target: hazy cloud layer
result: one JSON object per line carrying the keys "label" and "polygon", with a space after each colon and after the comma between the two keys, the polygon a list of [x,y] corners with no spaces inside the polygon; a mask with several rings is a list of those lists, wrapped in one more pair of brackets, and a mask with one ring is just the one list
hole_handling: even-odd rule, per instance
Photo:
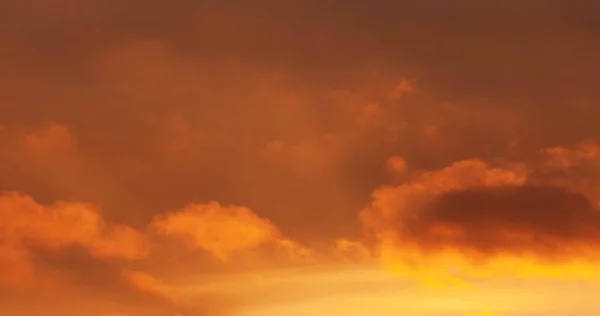
{"label": "hazy cloud layer", "polygon": [[[29,1],[9,0],[0,2],[0,264],[0,313],[15,315],[102,315],[235,315],[244,305],[261,305],[258,293],[278,292],[278,300],[299,304],[314,297],[295,285],[304,274],[312,287],[324,287],[321,277],[353,266],[382,261],[388,269],[429,286],[468,284],[493,291],[467,277],[540,278],[596,280],[600,190],[600,130],[597,126],[600,75],[599,8],[597,1],[457,1],[443,4],[409,0],[335,1],[196,1],[84,0]],[[394,293],[407,284],[368,275],[364,295],[379,286]],[[341,288],[360,273],[352,270],[318,295],[350,298]],[[273,270],[325,265],[323,274],[292,271],[290,276],[265,277]],[[524,308],[507,315],[533,315],[542,308],[529,296]],[[448,312],[479,311],[492,306],[464,306],[448,299]],[[434,316],[445,311],[414,308],[394,311]],[[335,300],[309,305],[321,311],[345,305]],[[366,309],[385,301],[361,300]],[[565,298],[561,311],[578,304]],[[499,304],[493,300],[480,296],[483,305]],[[593,291],[586,288],[577,297],[589,297]],[[223,279],[229,280],[229,288],[218,288]],[[600,308],[586,301],[586,311]],[[424,301],[428,293],[413,296]],[[252,282],[239,274],[252,274]]]}

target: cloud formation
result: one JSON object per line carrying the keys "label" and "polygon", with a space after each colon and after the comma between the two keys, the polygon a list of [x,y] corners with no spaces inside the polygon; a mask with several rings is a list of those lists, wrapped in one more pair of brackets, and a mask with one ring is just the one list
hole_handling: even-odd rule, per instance
{"label": "cloud formation", "polygon": [[34,272],[29,270],[30,262],[30,248],[41,248],[49,250],[58,250],[75,246],[81,246],[87,249],[91,255],[100,258],[115,258],[129,261],[143,258],[149,254],[149,246],[143,235],[129,227],[105,222],[97,209],[90,205],[60,202],[50,206],[40,205],[30,197],[13,192],[5,192],[0,197],[0,218],[3,223],[0,232],[3,248],[7,251],[1,256],[7,265],[2,270],[7,272],[5,278],[26,280]]}
{"label": "cloud formation", "polygon": [[562,188],[550,187],[514,186],[493,188],[475,188],[445,193],[437,197],[414,216],[400,219],[399,224],[400,234],[426,247],[464,247],[468,249],[488,254],[499,252],[513,252],[517,254],[537,253],[542,256],[571,256],[585,255],[585,248],[594,249],[599,241],[595,229],[600,220],[600,212],[584,195],[567,191]]}
{"label": "cloud formation", "polygon": [[564,163],[559,165],[561,173],[549,172],[547,168],[555,169],[556,153],[578,162],[577,167],[593,159],[593,155],[580,154],[596,147],[593,143],[585,142],[571,148],[559,147],[541,150],[543,163],[539,166],[502,160],[491,163],[475,160],[460,161],[440,170],[415,172],[401,184],[383,186],[373,192],[373,201],[361,212],[361,219],[366,230],[376,238],[378,255],[392,271],[418,280],[429,287],[471,287],[471,279],[508,278],[534,278],[599,280],[595,267],[598,257],[597,247],[598,239],[595,228],[600,217],[595,186],[591,183],[581,182],[577,173],[566,172]]}
{"label": "cloud formation", "polygon": [[[593,230],[600,205],[599,111],[600,51],[597,1],[458,1],[441,5],[415,0],[327,1],[260,1],[250,6],[238,1],[144,1],[136,0],[36,1],[0,0],[0,244],[0,313],[18,316],[112,314],[161,316],[232,315],[272,294],[294,306],[270,306],[272,313],[317,315],[329,306],[348,307],[344,281],[362,277],[362,269],[379,261],[406,277],[383,281],[371,275],[361,285],[361,303],[368,312],[375,305],[409,315],[465,314],[500,304],[480,293],[490,290],[490,297],[522,295],[512,303],[523,308],[507,315],[546,315],[534,297],[516,290],[521,284],[494,293],[483,279],[536,280],[532,290],[556,301],[557,294],[543,291],[542,287],[563,287],[544,278],[597,280],[597,237]],[[444,301],[446,310],[405,309],[394,305],[394,299],[411,278],[445,293],[416,295],[414,301]],[[479,288],[470,295],[484,303],[466,306],[444,297],[466,284]],[[577,300],[564,297],[555,310],[573,313]],[[314,303],[310,291],[316,287],[321,298],[338,297],[325,303]],[[591,290],[577,282],[578,299],[592,297]],[[342,272],[330,289],[321,280]],[[269,274],[281,268],[289,275],[271,278]],[[600,308],[587,301],[584,314]],[[323,274],[305,272],[313,268],[324,269]]]}
{"label": "cloud formation", "polygon": [[526,182],[527,168],[521,165],[502,167],[493,167],[480,160],[474,159],[460,161],[440,170],[419,172],[410,180],[396,186],[382,186],[373,192],[373,201],[370,206],[364,209],[361,214],[362,221],[367,228],[380,229],[386,230],[399,216],[417,214],[422,207],[437,195],[449,191],[481,186],[492,187],[499,187],[507,185],[520,185]]}
{"label": "cloud formation", "polygon": [[195,249],[199,248],[211,253],[221,260],[226,262],[237,254],[255,251],[266,245],[274,246],[288,253],[290,258],[310,256],[310,250],[303,248],[295,242],[284,238],[277,227],[268,220],[260,217],[246,207],[232,206],[221,206],[217,201],[205,204],[192,204],[179,211],[168,213],[155,219],[152,224],[157,233],[167,236],[184,240],[190,248]]}
{"label": "cloud formation", "polygon": [[147,273],[139,271],[124,271],[123,276],[128,283],[134,288],[142,292],[148,293],[171,302],[176,302],[178,299],[177,294],[171,289],[153,276]]}

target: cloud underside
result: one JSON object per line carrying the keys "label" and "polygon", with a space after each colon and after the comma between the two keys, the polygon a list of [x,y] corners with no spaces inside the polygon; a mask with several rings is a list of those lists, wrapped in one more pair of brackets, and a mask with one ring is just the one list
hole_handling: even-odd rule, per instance
{"label": "cloud underside", "polygon": [[576,255],[587,247],[592,250],[598,246],[599,237],[595,228],[600,222],[600,211],[583,195],[569,192],[561,188],[549,187],[523,187],[476,188],[469,190],[450,192],[437,197],[413,218],[399,219],[398,225],[399,235],[424,247],[453,247],[469,249],[492,255],[498,252],[528,253],[533,252],[542,255]]}
{"label": "cloud underside", "polygon": [[542,164],[532,165],[511,162],[487,163],[480,160],[464,160],[438,170],[419,172],[401,184],[384,186],[374,191],[372,203],[361,212],[361,222],[378,240],[381,259],[398,272],[407,273],[421,271],[426,279],[431,275],[450,277],[503,277],[514,276],[529,278],[544,277],[598,279],[594,266],[598,259],[598,238],[597,229],[600,218],[597,196],[587,182],[575,181],[565,182],[565,175],[577,178],[575,170],[584,166],[594,165],[598,157],[595,145],[583,143],[574,146],[540,150]]}

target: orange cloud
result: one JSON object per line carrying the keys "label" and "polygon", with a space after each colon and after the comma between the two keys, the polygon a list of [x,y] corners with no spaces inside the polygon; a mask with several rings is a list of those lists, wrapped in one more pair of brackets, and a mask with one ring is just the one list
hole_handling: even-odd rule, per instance
{"label": "orange cloud", "polygon": [[124,271],[123,274],[124,279],[128,282],[130,286],[141,292],[147,293],[158,297],[171,302],[177,302],[179,299],[175,290],[166,285],[155,277],[145,272],[137,271]]}
{"label": "orange cloud", "polygon": [[561,170],[567,170],[581,165],[585,163],[595,162],[597,163],[600,156],[600,148],[594,142],[588,141],[583,141],[571,147],[567,147],[561,146],[545,148],[542,151],[547,157],[546,165],[552,168],[555,168]]}
{"label": "orange cloud", "polygon": [[394,175],[395,175],[399,176],[404,175],[407,170],[407,165],[406,160],[402,157],[397,156],[393,156],[388,159],[387,164],[387,170]]}
{"label": "orange cloud", "polygon": [[223,206],[216,202],[204,204],[192,204],[181,210],[169,213],[155,218],[152,225],[156,232],[163,235],[182,239],[193,249],[204,249],[223,261],[229,261],[231,257],[237,254],[254,251],[264,246],[273,245],[287,252],[291,257],[298,256],[303,257],[309,255],[310,251],[299,246],[296,242],[283,238],[278,228],[267,219],[258,216],[248,208],[237,206]]}
{"label": "orange cloud", "polygon": [[397,85],[394,89],[392,93],[392,97],[398,99],[402,98],[405,94],[412,92],[415,90],[415,86],[416,80],[402,79]]}
{"label": "orange cloud", "polygon": [[92,256],[99,258],[112,258],[124,260],[134,260],[146,257],[149,252],[148,244],[143,235],[130,227],[105,222],[97,208],[93,206],[79,203],[58,202],[51,205],[41,205],[28,196],[14,192],[5,192],[0,195],[0,239],[7,251],[2,252],[0,260],[8,271],[16,270],[17,274],[10,274],[16,278],[20,278],[15,275],[27,276],[33,273],[26,267],[31,267],[29,248],[36,247],[53,251],[75,246],[85,247]]}
{"label": "orange cloud", "polygon": [[436,196],[444,192],[479,186],[498,187],[509,185],[518,185],[526,182],[526,170],[523,166],[493,167],[480,160],[465,160],[454,163],[450,166],[437,171],[423,171],[416,174],[406,183],[395,186],[384,186],[374,191],[372,195],[374,201],[360,213],[361,220],[367,229],[386,230],[389,223],[393,223],[400,215],[408,215],[412,212],[418,212],[419,208],[423,206]]}
{"label": "orange cloud", "polygon": [[464,286],[464,278],[475,277],[496,277],[503,276],[598,279],[599,275],[593,267],[600,254],[595,248],[600,244],[600,237],[594,229],[600,224],[600,210],[583,194],[561,187],[528,184],[528,168],[522,164],[492,166],[479,160],[468,160],[458,162],[440,170],[417,172],[406,182],[396,186],[384,186],[373,192],[373,201],[361,214],[361,219],[366,229],[376,235],[379,241],[378,254],[389,267],[399,273],[416,276],[425,284]]}
{"label": "orange cloud", "polygon": [[363,243],[346,239],[340,239],[335,242],[335,245],[333,253],[336,257],[353,262],[359,262],[371,259],[372,255],[371,250],[365,245]]}

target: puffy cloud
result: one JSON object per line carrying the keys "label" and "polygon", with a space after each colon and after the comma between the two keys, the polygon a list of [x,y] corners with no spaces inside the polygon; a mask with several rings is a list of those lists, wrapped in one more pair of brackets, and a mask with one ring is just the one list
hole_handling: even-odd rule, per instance
{"label": "puffy cloud", "polygon": [[[129,226],[113,222],[104,218],[98,207],[90,204],[60,201],[49,204],[41,204],[30,196],[12,191],[0,193],[0,272],[0,291],[2,295],[2,310],[17,315],[39,314],[44,312],[26,302],[34,300],[46,308],[48,315],[61,315],[64,311],[84,313],[94,310],[100,314],[121,310],[125,314],[135,315],[140,312],[150,315],[159,315],[169,309],[174,310],[172,298],[161,283],[149,274],[140,272],[129,272],[132,265],[138,264],[149,258],[151,247],[148,236]],[[149,293],[150,297],[140,297],[139,293]],[[120,300],[128,300],[127,304],[121,304]]]}
{"label": "puffy cloud", "polygon": [[373,192],[373,201],[360,215],[366,229],[375,235],[379,243],[378,254],[389,267],[398,273],[415,276],[427,286],[469,286],[465,278],[523,277],[576,278],[595,281],[599,276],[593,267],[599,258],[596,249],[600,239],[594,228],[600,223],[600,210],[585,192],[573,191],[573,187],[561,186],[546,179],[548,185],[542,185],[534,170],[522,164],[501,161],[495,166],[479,160],[469,160],[458,162],[437,171],[417,171],[404,183],[382,187]]}
{"label": "puffy cloud", "polygon": [[310,256],[310,250],[303,248],[295,242],[284,238],[278,228],[267,219],[258,216],[248,208],[237,206],[223,206],[216,202],[204,204],[192,204],[181,210],[169,213],[158,217],[153,221],[152,226],[159,234],[182,239],[192,248],[199,248],[211,253],[221,260],[228,261],[236,254],[251,252],[268,245],[274,246],[288,253],[290,257],[305,257]]}
{"label": "puffy cloud", "polygon": [[455,163],[441,170],[419,172],[407,182],[396,186],[384,186],[372,192],[373,202],[361,212],[361,220],[368,229],[388,229],[389,224],[394,222],[399,216],[410,216],[436,196],[444,192],[479,186],[496,187],[507,185],[518,185],[526,182],[526,169],[520,165],[504,167],[492,167],[480,160],[463,160]]}
{"label": "puffy cloud", "polygon": [[0,239],[5,250],[1,255],[5,271],[13,271],[6,276],[13,278],[25,277],[35,272],[26,269],[31,265],[31,248],[39,248],[54,251],[71,247],[78,246],[86,248],[90,254],[97,258],[118,259],[129,261],[143,258],[149,254],[149,247],[148,243],[143,235],[130,227],[105,222],[97,208],[90,205],[78,203],[57,202],[51,205],[40,205],[29,196],[13,192],[3,192],[0,196]]}

